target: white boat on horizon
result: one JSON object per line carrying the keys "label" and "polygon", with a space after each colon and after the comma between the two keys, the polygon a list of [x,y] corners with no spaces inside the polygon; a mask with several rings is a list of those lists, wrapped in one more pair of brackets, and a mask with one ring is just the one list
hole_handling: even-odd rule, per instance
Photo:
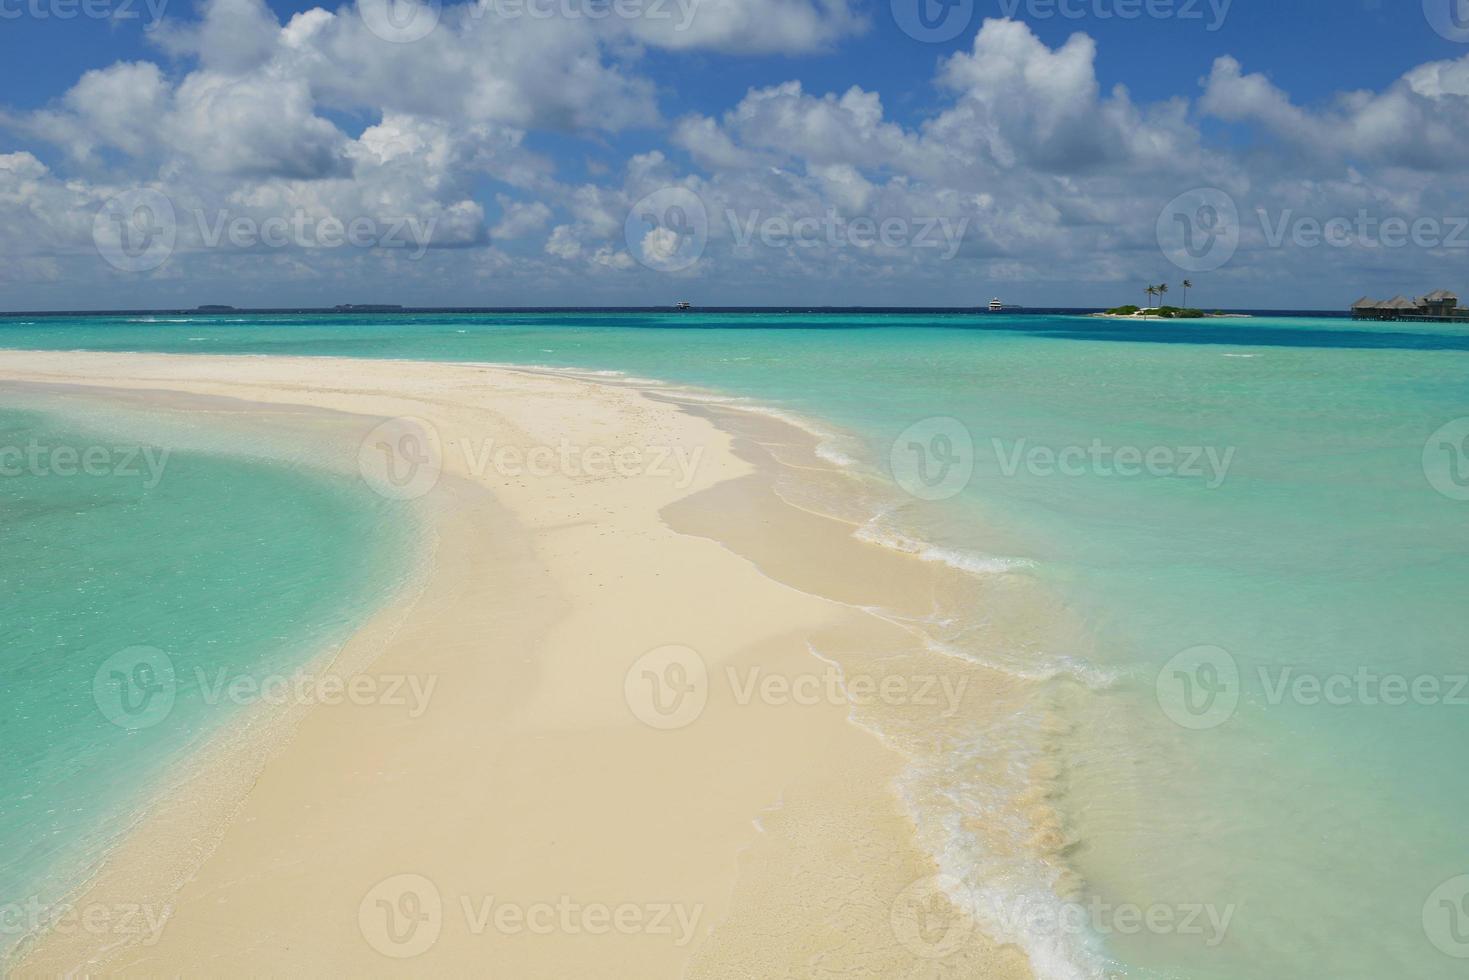
{"label": "white boat on horizon", "polygon": [[1004,306],[999,298],[992,298],[989,304],[989,312],[994,313],[1002,312],[1004,310]]}

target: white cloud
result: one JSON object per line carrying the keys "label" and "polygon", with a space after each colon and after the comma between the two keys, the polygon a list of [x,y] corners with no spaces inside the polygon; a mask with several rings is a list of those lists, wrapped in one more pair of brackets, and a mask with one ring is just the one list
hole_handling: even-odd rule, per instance
{"label": "white cloud", "polygon": [[[1160,254],[1154,228],[1163,203],[1191,188],[1220,187],[1234,196],[1246,223],[1238,257],[1211,276],[1255,291],[1336,280],[1347,256],[1364,279],[1399,277],[1405,293],[1420,279],[1451,281],[1465,254],[1441,248],[1316,251],[1271,247],[1256,215],[1451,217],[1469,191],[1458,164],[1469,133],[1469,58],[1420,65],[1380,92],[1348,92],[1308,106],[1229,56],[1216,60],[1197,96],[1138,105],[1124,87],[1103,88],[1096,73],[1096,43],[1081,33],[1053,49],[1018,21],[987,20],[967,48],[939,62],[930,105],[896,119],[885,104],[899,95],[860,86],[817,93],[795,80],[752,88],[725,110],[693,115],[633,138],[640,150],[606,170],[589,159],[583,183],[558,180],[552,161],[526,148],[545,130],[597,139],[597,157],[613,158],[607,131],[663,126],[652,78],[642,75],[644,50],[811,51],[862,28],[846,2],[728,1],[667,9],[693,15],[681,31],[639,20],[534,17],[462,5],[447,6],[431,34],[400,45],[374,35],[354,7],[306,10],[283,26],[259,0],[209,0],[199,23],[159,36],[183,67],[167,73],[150,62],[122,62],[86,73],[48,108],[0,117],[24,141],[51,143],[64,151],[55,173],[30,151],[0,155],[0,240],[8,278],[123,281],[91,248],[91,217],[110,194],[135,185],[164,189],[182,217],[177,254],[153,280],[186,281],[205,274],[264,282],[423,283],[428,290],[461,280],[528,284],[555,297],[594,270],[599,287],[633,299],[661,286],[630,252],[653,265],[687,254],[687,229],[646,228],[630,242],[623,231],[632,205],[662,188],[682,188],[702,202],[707,246],[684,275],[728,296],[774,301],[781,284],[826,283],[845,300],[953,301],[990,281],[1126,282],[1179,275]],[[234,249],[209,246],[195,217],[224,215],[256,222],[298,214],[313,222],[410,220],[431,232],[422,262],[382,249]],[[901,222],[912,237],[930,222],[963,236],[928,249],[864,238],[861,223]],[[1199,123],[1205,115],[1258,130],[1246,147],[1205,138]],[[765,221],[821,229],[801,242],[760,238]]]}
{"label": "white cloud", "polygon": [[335,125],[317,115],[308,88],[302,81],[265,72],[243,77],[197,72],[188,76],[174,93],[173,109],[160,120],[157,132],[179,156],[189,158],[207,172],[240,177],[276,177],[308,179],[342,175],[347,170],[346,137]]}
{"label": "white cloud", "polygon": [[602,246],[591,256],[590,261],[593,266],[616,270],[627,270],[635,267],[635,261],[626,251],[619,251],[610,246]]}
{"label": "white cloud", "polygon": [[243,74],[268,62],[279,39],[280,24],[261,0],[211,0],[203,9],[204,17],[195,24],[181,24],[176,20],[162,19],[155,29],[154,40],[176,55],[197,55],[202,68],[226,74]]}
{"label": "white cloud", "polygon": [[1085,34],[1075,34],[1060,48],[1052,51],[1022,23],[1005,20],[986,21],[969,52],[958,53],[943,64],[939,80],[958,95],[956,104],[925,128],[927,138],[955,151],[972,153],[1003,168],[1024,167],[1059,174],[1083,174],[1109,170],[1189,166],[1193,161],[1197,133],[1187,120],[1184,100],[1164,103],[1145,113],[1133,105],[1122,87],[1103,97],[1095,72],[1096,43]]}
{"label": "white cloud", "polygon": [[1257,124],[1302,157],[1323,162],[1359,160],[1423,170],[1456,170],[1462,167],[1465,134],[1469,131],[1469,58],[1429,63],[1413,69],[1381,93],[1351,92],[1341,94],[1331,105],[1314,111],[1294,104],[1288,95],[1261,73],[1246,74],[1239,60],[1223,56],[1215,62],[1200,103],[1201,111],[1228,121]]}
{"label": "white cloud", "polygon": [[645,43],[675,50],[707,48],[734,53],[776,53],[793,54],[825,49],[842,38],[863,32],[869,24],[865,16],[856,12],[847,0],[670,0],[666,3],[653,0],[636,6],[646,14],[623,22],[637,39]]}
{"label": "white cloud", "polygon": [[688,152],[699,165],[712,170],[730,170],[747,169],[767,163],[768,156],[740,148],[715,120],[701,116],[690,116],[679,120],[670,135],[670,143]]}
{"label": "white cloud", "polygon": [[553,230],[544,247],[544,251],[548,254],[564,260],[570,260],[579,257],[582,253],[582,245],[571,226],[565,225],[558,225]]}
{"label": "white cloud", "polygon": [[156,121],[168,111],[171,94],[159,68],[148,62],[119,62],[106,68],[88,71],[62,97],[58,105],[12,121],[12,127],[25,134],[59,146],[78,162],[93,162],[96,151],[102,147],[115,147],[131,157],[152,159],[156,150]]}
{"label": "white cloud", "polygon": [[552,210],[540,201],[518,202],[504,195],[497,195],[497,201],[502,211],[502,218],[491,230],[491,236],[495,239],[515,239],[525,237],[544,228],[552,220]]}

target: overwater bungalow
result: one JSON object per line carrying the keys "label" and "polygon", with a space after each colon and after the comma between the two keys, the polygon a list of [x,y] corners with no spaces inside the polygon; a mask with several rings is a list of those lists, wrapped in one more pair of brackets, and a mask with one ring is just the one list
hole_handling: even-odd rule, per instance
{"label": "overwater bungalow", "polygon": [[1462,322],[1469,323],[1469,309],[1459,309],[1457,295],[1448,290],[1440,289],[1413,300],[1401,295],[1390,300],[1381,301],[1365,296],[1351,305],[1351,313],[1354,319],[1388,320],[1424,320]]}

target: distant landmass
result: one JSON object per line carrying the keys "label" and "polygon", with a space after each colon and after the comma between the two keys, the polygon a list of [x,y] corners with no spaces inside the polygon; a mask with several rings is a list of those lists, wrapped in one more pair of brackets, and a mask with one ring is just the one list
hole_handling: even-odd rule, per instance
{"label": "distant landmass", "polygon": [[[363,312],[446,315],[527,314],[531,313],[580,315],[604,313],[619,314],[635,313],[662,314],[672,312],[668,306],[501,306],[471,307],[374,305],[345,304],[334,307],[252,307],[210,306],[189,308],[173,307],[146,307],[113,309],[51,310],[0,310],[0,318],[187,315],[222,311],[247,315],[323,315]],[[916,314],[940,316],[966,316],[986,312],[984,307],[743,306],[699,306],[698,314],[814,314],[829,315]],[[1259,309],[1224,311],[1244,313],[1259,317],[1349,319],[1350,312],[1335,308],[1322,310],[1296,309]],[[1025,307],[1013,311],[1022,316],[1080,316],[1105,311],[1100,307]],[[1006,304],[1004,312],[1012,312]]]}
{"label": "distant landmass", "polygon": [[391,304],[339,304],[333,308],[340,312],[398,312],[404,309],[403,305]]}

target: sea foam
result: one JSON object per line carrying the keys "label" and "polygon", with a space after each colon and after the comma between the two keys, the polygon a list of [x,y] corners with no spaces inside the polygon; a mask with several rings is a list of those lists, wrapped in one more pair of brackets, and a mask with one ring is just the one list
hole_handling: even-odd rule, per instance
{"label": "sea foam", "polygon": [[1000,557],[969,550],[937,545],[911,537],[886,525],[884,515],[879,515],[866,523],[855,532],[855,537],[861,541],[913,556],[923,561],[934,562],[975,575],[1005,574],[1033,567],[1035,563],[1027,559]]}

